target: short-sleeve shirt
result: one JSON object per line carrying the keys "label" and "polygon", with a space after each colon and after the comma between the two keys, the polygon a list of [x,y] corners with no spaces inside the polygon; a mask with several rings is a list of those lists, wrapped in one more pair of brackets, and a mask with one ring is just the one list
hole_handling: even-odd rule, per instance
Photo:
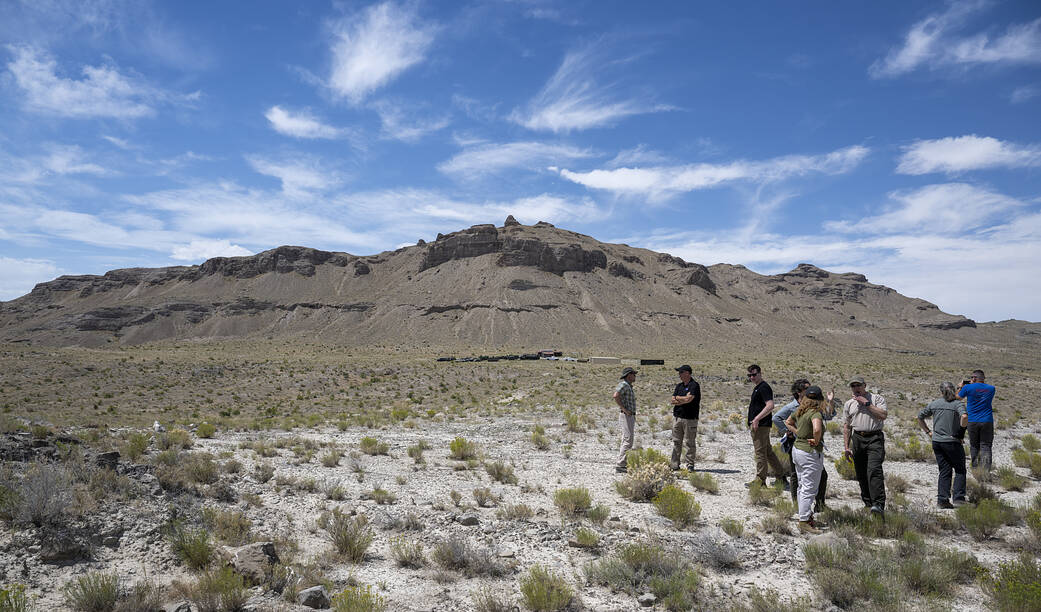
{"label": "short-sleeve shirt", "polygon": [[625,380],[621,380],[616,388],[616,391],[619,395],[622,405],[628,411],[633,414],[636,414],[636,403],[634,391],[629,383]]}
{"label": "short-sleeve shirt", "polygon": [[[866,409],[865,410],[855,398],[852,398],[845,403],[844,410],[844,422],[854,430],[860,432],[881,431],[883,428],[883,421],[876,418]],[[867,396],[869,403],[864,405],[872,404],[884,413],[887,413],[887,406],[884,397],[878,394],[868,393]]]}
{"label": "short-sleeve shirt", "polygon": [[993,422],[992,402],[996,392],[996,387],[983,383],[972,383],[962,387],[958,392],[958,396],[966,399],[968,418],[969,422]]}
{"label": "short-sleeve shirt", "polygon": [[[760,381],[753,390],[748,408],[747,424],[751,425],[752,421],[773,398],[772,388],[764,381]],[[765,420],[766,423],[771,423],[772,413],[766,413],[761,421]]]}
{"label": "short-sleeve shirt", "polygon": [[681,382],[677,384],[674,390],[673,396],[683,397],[689,394],[693,396],[693,400],[687,403],[673,406],[673,415],[677,418],[699,420],[701,395],[699,383],[692,378],[687,384]]}
{"label": "short-sleeve shirt", "polygon": [[813,430],[812,421],[815,417],[823,422],[823,414],[819,411],[815,409],[809,410],[802,415],[796,418],[796,440],[794,444],[795,448],[807,452],[815,452],[820,453],[823,447],[823,432],[822,435],[822,443],[816,447],[810,446],[807,441],[813,438]]}
{"label": "short-sleeve shirt", "polygon": [[949,401],[941,398],[933,401],[920,411],[918,415],[919,420],[931,416],[933,417],[932,442],[957,442],[956,434],[960,429],[960,418],[962,414],[966,414],[966,408],[961,401]]}

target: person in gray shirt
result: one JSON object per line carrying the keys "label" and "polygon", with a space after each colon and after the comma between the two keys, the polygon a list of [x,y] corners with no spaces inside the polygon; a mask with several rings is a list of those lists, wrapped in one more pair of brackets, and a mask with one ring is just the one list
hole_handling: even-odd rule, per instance
{"label": "person in gray shirt", "polygon": [[[943,397],[928,404],[918,415],[919,426],[927,434],[931,434],[932,445],[939,470],[938,485],[937,506],[942,509],[951,509],[966,502],[966,472],[964,446],[957,436],[961,428],[967,425],[967,416],[965,404],[959,400],[954,385],[948,381],[940,384],[940,391]],[[934,419],[931,432],[925,420],[929,415]],[[952,481],[952,471],[954,472],[953,493],[954,504],[951,503]]]}

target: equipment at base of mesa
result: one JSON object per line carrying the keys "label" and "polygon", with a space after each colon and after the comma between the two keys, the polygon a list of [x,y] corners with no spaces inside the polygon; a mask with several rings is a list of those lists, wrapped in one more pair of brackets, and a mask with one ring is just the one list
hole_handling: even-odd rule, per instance
{"label": "equipment at base of mesa", "polygon": [[642,366],[647,365],[665,365],[665,359],[640,359],[638,364]]}

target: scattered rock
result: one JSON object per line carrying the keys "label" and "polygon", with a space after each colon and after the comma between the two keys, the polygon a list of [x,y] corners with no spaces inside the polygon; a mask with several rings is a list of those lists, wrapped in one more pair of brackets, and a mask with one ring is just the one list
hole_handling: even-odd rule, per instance
{"label": "scattered rock", "polygon": [[274,565],[280,562],[272,542],[258,542],[235,548],[225,548],[225,552],[229,558],[229,562],[236,571],[254,584],[259,584],[264,582],[270,574]]}
{"label": "scattered rock", "polygon": [[330,607],[331,603],[327,590],[324,586],[319,585],[300,591],[297,596],[297,604],[305,606],[314,609],[325,609]]}
{"label": "scattered rock", "polygon": [[642,607],[649,607],[654,605],[657,601],[657,597],[652,593],[647,592],[641,595],[636,599]]}
{"label": "scattered rock", "polygon": [[162,608],[163,612],[194,612],[189,601],[180,601],[179,602],[175,602],[164,604]]}
{"label": "scattered rock", "polygon": [[466,526],[475,526],[480,524],[480,518],[475,514],[470,513],[459,516],[456,520],[459,524]]}
{"label": "scattered rock", "polygon": [[112,469],[116,469],[121,455],[118,451],[111,451],[109,452],[101,453],[97,455],[95,460],[97,465],[102,468]]}

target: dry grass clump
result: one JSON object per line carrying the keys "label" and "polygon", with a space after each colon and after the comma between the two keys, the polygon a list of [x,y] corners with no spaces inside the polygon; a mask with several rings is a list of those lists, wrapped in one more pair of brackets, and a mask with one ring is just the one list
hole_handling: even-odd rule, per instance
{"label": "dry grass clump", "polygon": [[207,422],[203,422],[198,426],[196,430],[196,434],[199,438],[206,439],[210,439],[215,435],[216,431],[216,426]]}
{"label": "dry grass clump", "polygon": [[156,437],[156,445],[160,450],[177,449],[185,450],[190,449],[193,445],[191,434],[185,430],[181,429],[175,429],[168,432],[160,434]]}
{"label": "dry grass clump", "polygon": [[416,539],[404,536],[400,536],[391,540],[390,548],[391,555],[399,567],[403,567],[415,569],[422,567],[426,564],[426,560],[422,543]]}
{"label": "dry grass clump", "polygon": [[174,554],[191,569],[198,570],[208,567],[214,558],[215,549],[208,529],[190,527],[176,521],[167,528],[167,538]]}
{"label": "dry grass clump", "polygon": [[690,525],[700,517],[701,507],[692,494],[674,485],[667,485],[653,498],[652,503],[660,514],[672,521],[678,527],[682,529]]}
{"label": "dry grass clump", "polygon": [[549,449],[551,445],[550,440],[546,434],[544,426],[537,424],[533,427],[533,431],[531,435],[531,440],[533,444],[538,450],[542,450],[544,451]]}
{"label": "dry grass clump", "polygon": [[719,490],[719,484],[717,479],[711,474],[703,472],[690,472],[688,475],[688,481],[694,488],[700,491],[704,491],[714,495],[718,494]]}
{"label": "dry grass clump", "polygon": [[126,457],[129,461],[136,463],[139,458],[147,451],[151,441],[148,434],[137,432],[139,433],[131,433],[128,437],[122,449],[122,455]]}
{"label": "dry grass clump", "polygon": [[735,519],[727,518],[723,518],[719,524],[720,528],[728,535],[732,537],[742,537],[744,530],[744,523]]}
{"label": "dry grass clump", "polygon": [[323,454],[320,460],[323,466],[329,468],[333,468],[338,466],[343,455],[342,451],[338,449],[330,449],[327,453]]}
{"label": "dry grass clump", "polygon": [[554,494],[554,503],[561,515],[567,518],[573,518],[579,515],[585,514],[592,506],[592,499],[589,490],[583,487],[557,489]]}
{"label": "dry grass clump", "polygon": [[475,612],[516,612],[517,608],[510,598],[499,593],[495,589],[488,585],[484,585],[475,590],[471,595],[471,599]]}
{"label": "dry grass clump", "polygon": [[774,502],[770,513],[761,520],[761,525],[764,532],[769,533],[774,533],[787,535],[791,535],[791,518],[796,509],[794,504],[786,497],[780,496]]}
{"label": "dry grass clump", "polygon": [[374,538],[373,532],[368,525],[368,520],[363,516],[352,517],[334,508],[326,529],[337,553],[349,562],[355,563],[362,562]]}
{"label": "dry grass clump", "polygon": [[749,487],[748,491],[749,501],[754,505],[767,507],[771,507],[776,499],[780,497],[783,490],[776,487],[765,486],[759,481],[755,479]]}
{"label": "dry grass clump", "polygon": [[389,451],[389,444],[382,442],[375,438],[367,436],[360,438],[359,445],[359,450],[363,453],[371,456],[380,455],[387,455]]}
{"label": "dry grass clump", "polygon": [[856,480],[856,475],[855,466],[853,460],[843,456],[836,459],[833,463],[836,471],[843,479],[852,481]]}
{"label": "dry grass clump", "polygon": [[244,578],[229,567],[225,567],[214,570],[208,570],[200,574],[197,580],[192,584],[175,583],[174,588],[183,597],[191,601],[199,612],[236,612],[242,609],[249,597],[249,592]]}
{"label": "dry grass clump", "polygon": [[189,453],[181,466],[190,481],[200,484],[214,484],[219,478],[219,472],[218,465],[215,463],[213,455],[206,453],[197,453]]}
{"label": "dry grass clump", "polygon": [[848,527],[863,536],[871,538],[885,538],[889,539],[898,538],[913,528],[911,516],[907,513],[891,508],[886,509],[885,521],[871,514],[864,509],[829,508],[819,515],[823,522],[834,527]]}
{"label": "dry grass clump", "polygon": [[625,476],[620,480],[615,482],[616,491],[625,498],[637,502],[647,502],[654,498],[663,488],[674,480],[674,475],[668,463],[652,462],[638,463],[636,468],[630,467]]}
{"label": "dry grass clump", "polygon": [[1002,500],[996,499],[984,499],[977,506],[967,505],[960,506],[956,511],[956,516],[972,537],[978,541],[986,540],[994,535],[1001,526],[1017,523],[1018,519],[1015,509]]}
{"label": "dry grass clump", "polygon": [[518,480],[513,467],[508,465],[501,461],[496,461],[485,465],[485,469],[488,475],[495,481],[505,484],[517,484]]}
{"label": "dry grass clump", "polygon": [[361,585],[357,586],[351,586],[332,597],[332,611],[337,612],[384,612],[389,608],[386,600],[378,594],[373,592],[369,585]]}
{"label": "dry grass clump", "polygon": [[70,513],[73,502],[74,477],[65,465],[54,463],[42,463],[36,462],[29,465],[20,480],[12,474],[5,476],[0,481],[0,516],[17,524],[41,526],[61,524]]}
{"label": "dry grass clump", "polygon": [[1000,564],[994,574],[983,582],[984,589],[989,594],[993,608],[1002,612],[1018,612],[1024,610],[1037,610],[1041,604],[1041,566],[1036,557],[1024,553],[1019,559]]}
{"label": "dry grass clump", "polygon": [[425,463],[425,460],[423,456],[424,451],[429,449],[430,447],[429,443],[424,440],[420,440],[415,444],[407,447],[407,455],[414,460],[415,464],[420,465]]}
{"label": "dry grass clump", "polygon": [[1019,440],[1024,449],[1030,452],[1036,452],[1041,450],[1041,440],[1035,434],[1026,434]]}
{"label": "dry grass clump", "polygon": [[508,568],[498,561],[492,552],[486,549],[473,547],[465,540],[455,535],[445,540],[438,542],[431,551],[431,558],[442,569],[460,572],[469,577],[482,576],[501,576],[507,573]]}
{"label": "dry grass clump", "polygon": [[119,598],[120,588],[120,579],[117,573],[92,572],[72,579],[62,587],[62,593],[69,608],[78,612],[106,612],[114,610]]}
{"label": "dry grass clump", "polygon": [[370,499],[374,501],[379,505],[387,505],[395,503],[398,500],[395,494],[382,488],[381,486],[377,486],[371,491],[362,494],[362,499]]}
{"label": "dry grass clump", "polygon": [[586,518],[596,525],[601,525],[610,517],[610,508],[602,504],[598,504],[587,511]]}
{"label": "dry grass clump", "polygon": [[501,519],[506,520],[528,520],[534,516],[534,511],[528,506],[524,504],[506,504],[498,509],[496,516]]}
{"label": "dry grass clump", "polygon": [[1028,482],[1027,478],[1017,473],[1013,467],[1006,465],[1002,465],[995,472],[994,477],[998,484],[1007,490],[1012,491],[1023,491]]}
{"label": "dry grass clump", "polygon": [[669,467],[670,459],[661,452],[653,448],[639,448],[629,451],[626,457],[626,462],[627,468],[631,471],[650,464],[662,464]]}
{"label": "dry grass clump", "polygon": [[497,505],[499,499],[488,487],[477,487],[472,492],[473,498],[479,507],[489,507]]}
{"label": "dry grass clump", "polygon": [[582,548],[596,548],[600,542],[600,535],[595,531],[586,527],[581,527],[575,531],[573,542]]}
{"label": "dry grass clump", "polygon": [[477,454],[477,448],[476,444],[461,437],[456,437],[449,443],[449,457],[458,460],[466,460],[476,458]]}
{"label": "dry grass clump", "polygon": [[30,612],[36,608],[34,602],[25,592],[25,586],[17,583],[0,588],[0,611],[5,612]]}
{"label": "dry grass clump", "polygon": [[613,556],[586,564],[584,572],[590,583],[609,587],[613,590],[628,593],[634,597],[648,590],[658,597],[659,603],[669,610],[688,610],[695,606],[700,579],[696,570],[686,559],[686,555],[679,551],[667,551],[656,543],[644,542],[623,545]]}
{"label": "dry grass clump", "polygon": [[250,543],[252,539],[252,522],[243,512],[235,510],[224,510],[209,506],[202,509],[202,519],[209,530],[221,541],[232,546],[238,546]]}
{"label": "dry grass clump", "polygon": [[1014,448],[1012,452],[1012,459],[1014,464],[1018,467],[1029,468],[1032,477],[1036,479],[1041,479],[1041,454],[1030,451],[1024,448]]}
{"label": "dry grass clump", "polygon": [[519,581],[520,589],[525,606],[531,610],[541,612],[552,612],[564,610],[570,605],[574,597],[574,591],[564,578],[539,565],[535,565]]}

